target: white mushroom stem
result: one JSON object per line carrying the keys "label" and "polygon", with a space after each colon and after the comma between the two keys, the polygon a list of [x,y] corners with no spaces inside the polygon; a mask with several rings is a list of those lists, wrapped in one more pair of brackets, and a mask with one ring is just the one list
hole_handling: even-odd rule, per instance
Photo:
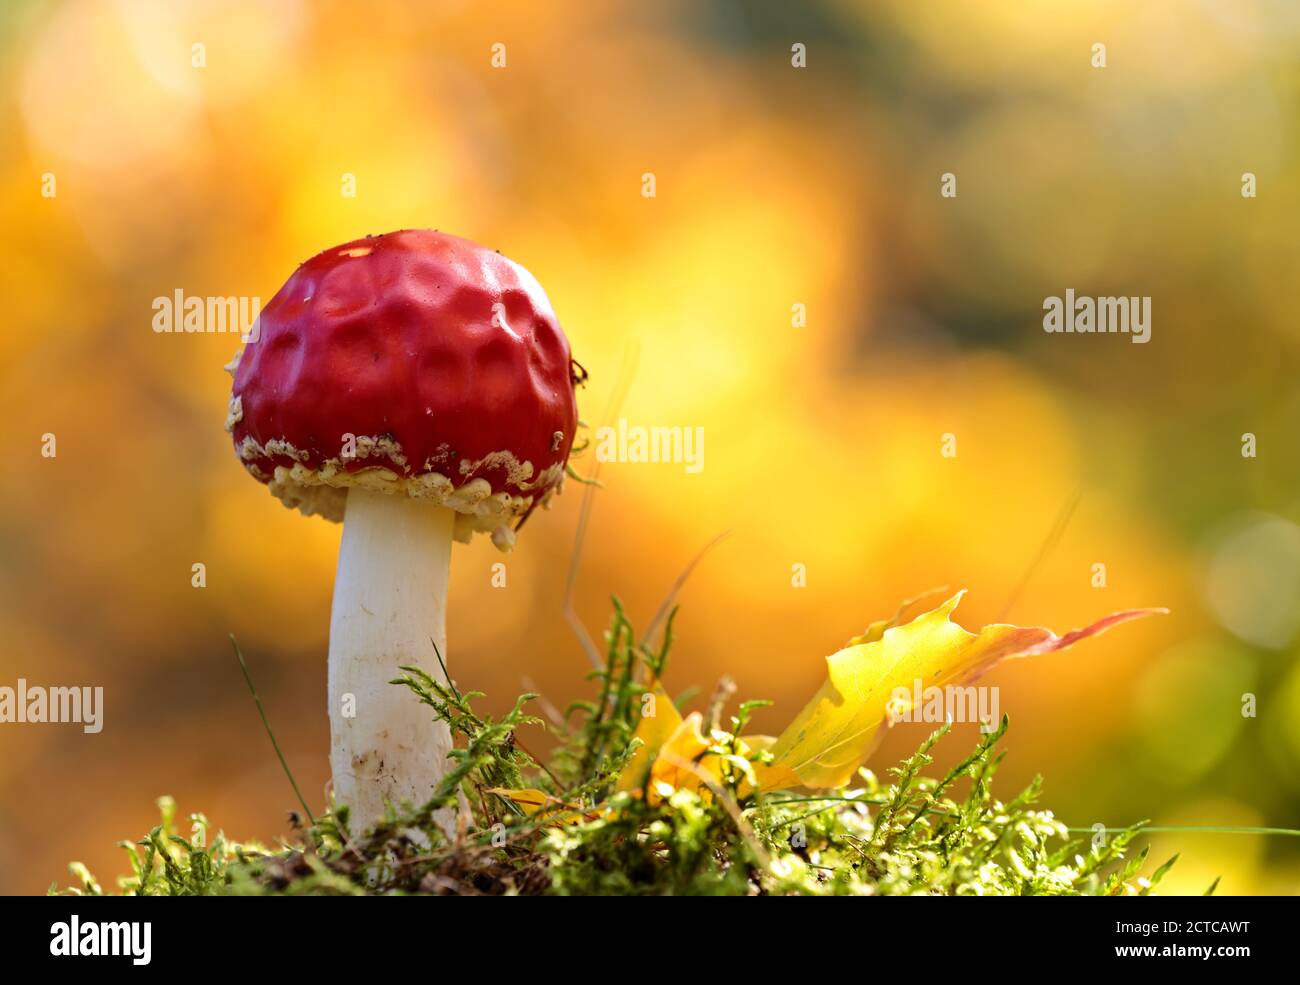
{"label": "white mushroom stem", "polygon": [[429,503],[353,487],[348,493],[333,599],[328,660],[328,691],[334,800],[351,808],[349,826],[355,834],[383,817],[386,802],[423,804],[449,768],[447,755],[452,745],[449,729],[405,687],[389,683],[401,674],[400,665],[416,664],[441,680],[444,676],[432,646],[446,659],[445,614],[455,512]]}

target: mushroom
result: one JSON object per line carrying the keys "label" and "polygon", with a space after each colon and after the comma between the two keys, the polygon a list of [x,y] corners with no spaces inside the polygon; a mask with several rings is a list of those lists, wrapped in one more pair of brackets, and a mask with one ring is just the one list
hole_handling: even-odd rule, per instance
{"label": "mushroom", "polygon": [[525,268],[469,240],[427,230],[407,230],[354,241],[322,252],[300,266],[262,311],[253,338],[229,367],[234,377],[227,426],[244,467],[288,507],[343,523],[332,609],[328,658],[328,691],[334,800],[349,807],[355,831],[384,817],[386,803],[424,803],[447,770],[450,731],[404,688],[390,684],[402,664],[417,663],[445,682],[445,619],[452,543],[486,532],[499,550],[508,551],[526,517],[560,490],[577,423],[574,370],[568,342],[540,285]]}

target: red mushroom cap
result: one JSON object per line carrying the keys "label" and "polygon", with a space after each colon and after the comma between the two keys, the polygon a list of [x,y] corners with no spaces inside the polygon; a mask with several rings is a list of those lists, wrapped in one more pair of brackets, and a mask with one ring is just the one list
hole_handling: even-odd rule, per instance
{"label": "red mushroom cap", "polygon": [[251,340],[236,359],[228,427],[244,466],[288,506],[341,521],[348,486],[361,486],[429,500],[458,510],[457,538],[467,540],[473,530],[498,531],[549,498],[560,486],[577,425],[575,379],[569,346],[541,286],[525,268],[469,240],[428,230],[408,230],[358,240],[324,251],[300,266],[262,311]]}

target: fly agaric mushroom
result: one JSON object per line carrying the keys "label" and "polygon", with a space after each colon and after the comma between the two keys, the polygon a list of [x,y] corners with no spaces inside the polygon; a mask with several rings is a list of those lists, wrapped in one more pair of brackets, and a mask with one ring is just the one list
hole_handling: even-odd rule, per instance
{"label": "fly agaric mushroom", "polygon": [[433,231],[409,230],[361,239],[325,251],[302,264],[262,310],[254,338],[228,368],[234,377],[227,426],[245,468],[288,507],[344,523],[332,607],[327,664],[334,800],[348,806],[358,829],[383,817],[386,801],[424,803],[447,768],[450,732],[403,688],[389,684],[402,664],[419,663],[441,679],[432,648],[445,658],[445,616],[451,545],[484,531],[501,550],[510,550],[519,524],[560,489],[577,425],[574,370],[568,342],[540,285],[525,268],[471,241]]}

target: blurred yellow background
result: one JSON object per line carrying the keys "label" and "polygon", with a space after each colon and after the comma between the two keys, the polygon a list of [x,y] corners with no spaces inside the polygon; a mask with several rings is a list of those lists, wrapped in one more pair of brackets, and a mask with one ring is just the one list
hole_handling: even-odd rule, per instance
{"label": "blurred yellow background", "polygon": [[[0,892],[42,893],[76,857],[107,878],[125,867],[115,841],[146,832],[164,791],[237,837],[277,838],[294,804],[226,639],[239,637],[293,771],[318,808],[328,774],[324,652],[339,527],[286,510],[240,468],[223,428],[235,336],[154,333],[152,299],[173,294],[271,297],[302,259],[358,235],[426,225],[478,240],[525,264],[543,283],[591,381],[579,398],[584,420],[600,425],[624,365],[635,368],[619,413],[632,424],[704,428],[705,465],[604,464],[578,581],[577,611],[598,635],[615,593],[642,626],[703,544],[730,530],[686,583],[669,681],[675,691],[734,675],[742,696],[775,699],[756,724],[773,731],[792,718],[823,677],[822,658],[905,597],[939,584],[972,589],[956,615],[970,628],[998,618],[1067,630],[1117,608],[1163,604],[1173,611],[1054,657],[1005,665],[991,677],[1012,720],[1001,792],[1045,774],[1045,803],[1070,824],[1300,825],[1300,396],[1298,84],[1300,9],[1288,2],[714,2],[16,2],[0,7],[0,296],[0,438],[8,451],[0,498],[0,683],[103,685],[103,733],[56,725],[0,725]],[[455,552],[448,629],[452,676],[501,711],[527,683],[560,708],[583,694],[587,660],[561,613],[582,488],[571,483],[550,513],[533,517],[507,561],[507,588],[490,586],[497,553],[485,539]],[[1184,855],[1161,889],[1300,892],[1300,838],[1169,834],[1153,852]],[[1152,296],[1153,339],[1044,334],[1042,300],[1065,292]],[[924,724],[894,731],[870,764],[880,772],[921,740]],[[1054,550],[1034,566],[1045,537],[1077,494],[1080,501]],[[945,745],[954,758],[975,741],[969,724]],[[1258,198],[1241,196],[1243,172],[1257,175]],[[956,175],[957,197],[940,196],[941,174]],[[207,565],[207,588],[191,587],[194,563]],[[41,457],[42,435],[56,435],[57,458]],[[1242,716],[1243,694],[1257,695],[1258,717]]]}

